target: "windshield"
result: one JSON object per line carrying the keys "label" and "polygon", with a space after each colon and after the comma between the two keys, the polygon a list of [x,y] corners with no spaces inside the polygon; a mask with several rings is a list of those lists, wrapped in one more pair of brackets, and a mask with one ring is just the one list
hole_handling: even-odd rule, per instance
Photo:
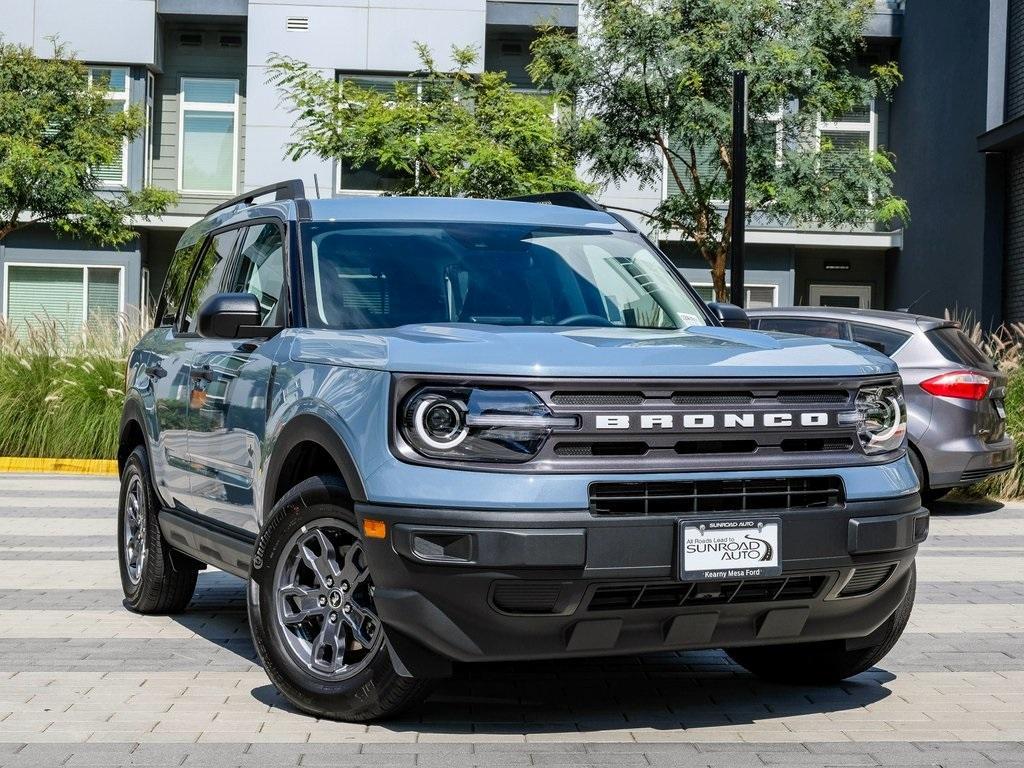
{"label": "windshield", "polygon": [[455,322],[515,326],[596,326],[669,330],[705,324],[704,314],[663,260],[634,234],[576,229],[539,229],[535,226],[449,223],[400,225],[317,223],[302,224],[307,322],[310,327],[349,329],[391,328],[408,324]]}

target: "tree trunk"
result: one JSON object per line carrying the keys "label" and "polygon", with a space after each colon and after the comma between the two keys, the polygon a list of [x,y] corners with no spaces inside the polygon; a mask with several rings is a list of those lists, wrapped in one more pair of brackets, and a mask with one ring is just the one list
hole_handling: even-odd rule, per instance
{"label": "tree trunk", "polygon": [[729,302],[730,298],[725,277],[728,251],[728,247],[725,243],[721,243],[716,249],[713,255],[711,265],[711,272],[715,296],[715,300],[719,302]]}

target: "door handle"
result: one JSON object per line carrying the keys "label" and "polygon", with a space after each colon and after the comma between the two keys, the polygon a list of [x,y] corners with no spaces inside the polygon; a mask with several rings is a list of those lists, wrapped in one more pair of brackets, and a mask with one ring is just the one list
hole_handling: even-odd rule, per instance
{"label": "door handle", "polygon": [[167,376],[167,372],[160,364],[154,364],[156,365],[149,366],[144,369],[144,373],[151,379],[161,379]]}
{"label": "door handle", "polygon": [[197,382],[202,381],[211,382],[214,380],[214,376],[209,365],[205,365],[200,368],[191,370],[190,375],[193,380]]}

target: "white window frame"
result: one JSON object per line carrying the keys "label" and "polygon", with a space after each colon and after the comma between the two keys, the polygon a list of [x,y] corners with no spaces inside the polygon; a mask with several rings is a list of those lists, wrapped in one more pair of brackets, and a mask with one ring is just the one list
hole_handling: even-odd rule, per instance
{"label": "white window frame", "polygon": [[146,78],[145,117],[146,121],[145,134],[145,150],[143,177],[143,186],[149,186],[152,182],[154,147],[153,143],[154,139],[155,91],[155,75],[150,71],[146,71]]}
{"label": "white window frame", "polygon": [[815,135],[815,147],[819,152],[821,147],[821,137],[823,131],[830,131],[860,133],[868,135],[868,148],[872,152],[877,151],[877,114],[875,98],[868,101],[869,117],[868,122],[844,121],[826,121],[821,119],[820,115],[816,124]]}
{"label": "white window frame", "polygon": [[861,309],[871,309],[873,302],[873,285],[865,283],[819,283],[815,282],[808,285],[808,305],[814,307],[822,307],[820,303],[812,303],[816,301],[820,302],[822,294],[854,298],[866,303],[862,306],[857,307]]}
{"label": "white window frame", "polygon": [[83,280],[82,284],[83,296],[82,327],[83,331],[87,328],[88,318],[88,282],[90,269],[113,269],[118,271],[119,314],[124,314],[126,306],[126,293],[125,266],[117,264],[84,264],[53,262],[36,262],[12,261],[3,263],[3,289],[0,293],[0,316],[6,322],[8,318],[8,311],[10,284],[9,273],[11,267],[30,267],[72,269],[80,269],[83,273]]}
{"label": "white window frame", "polygon": [[[178,102],[177,191],[182,194],[203,197],[217,197],[232,196],[237,193],[240,131],[239,121],[240,105],[240,80],[232,78],[181,77],[180,81]],[[233,116],[232,159],[232,176],[230,189],[218,190],[192,190],[185,188],[183,182],[184,148],[185,141],[184,126],[185,114],[187,110],[208,112],[229,113]],[[185,96],[185,84],[191,82],[208,82],[231,83],[234,87],[234,98],[231,104],[203,102],[187,102]]]}
{"label": "white window frame", "polygon": [[[402,80],[416,80],[417,94],[418,99],[422,99],[423,78],[410,78],[408,74],[348,71],[336,71],[336,81],[339,86],[343,85],[345,80],[370,79],[390,80],[394,82]],[[343,180],[342,163],[335,161],[335,172],[334,193],[349,196],[357,196],[378,197],[387,194],[386,190],[352,189],[343,187]],[[418,184],[419,178],[419,168],[417,163],[414,173],[414,184]]]}
{"label": "white window frame", "polygon": [[[120,71],[124,73],[124,89],[120,91],[106,91],[105,96],[105,101],[121,101],[123,105],[122,111],[127,112],[130,105],[131,80],[129,67],[121,66],[109,66],[97,64],[89,64],[87,68],[88,83],[91,88],[94,84],[94,70],[106,69],[112,72]],[[105,180],[100,183],[103,188],[122,188],[128,186],[129,141],[123,140],[122,146],[121,178],[115,181]]]}
{"label": "white window frame", "polygon": [[[744,282],[744,290],[755,288],[765,289],[769,287],[772,291],[772,307],[779,307],[779,285],[775,284],[761,283],[750,283]],[[707,282],[690,282],[691,286],[696,289],[701,288],[711,288],[713,294],[713,283]],[[730,284],[726,283],[726,288],[730,289]]]}

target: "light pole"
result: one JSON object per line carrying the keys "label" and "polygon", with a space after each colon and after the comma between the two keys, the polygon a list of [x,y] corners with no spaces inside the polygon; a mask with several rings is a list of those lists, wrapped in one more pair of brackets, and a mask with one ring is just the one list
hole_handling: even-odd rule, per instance
{"label": "light pole", "polygon": [[730,302],[743,308],[745,302],[744,275],[746,179],[747,175],[746,140],[747,105],[747,79],[745,71],[736,70],[733,74],[732,149],[732,177],[731,206],[732,214],[730,248],[730,273],[731,281]]}

